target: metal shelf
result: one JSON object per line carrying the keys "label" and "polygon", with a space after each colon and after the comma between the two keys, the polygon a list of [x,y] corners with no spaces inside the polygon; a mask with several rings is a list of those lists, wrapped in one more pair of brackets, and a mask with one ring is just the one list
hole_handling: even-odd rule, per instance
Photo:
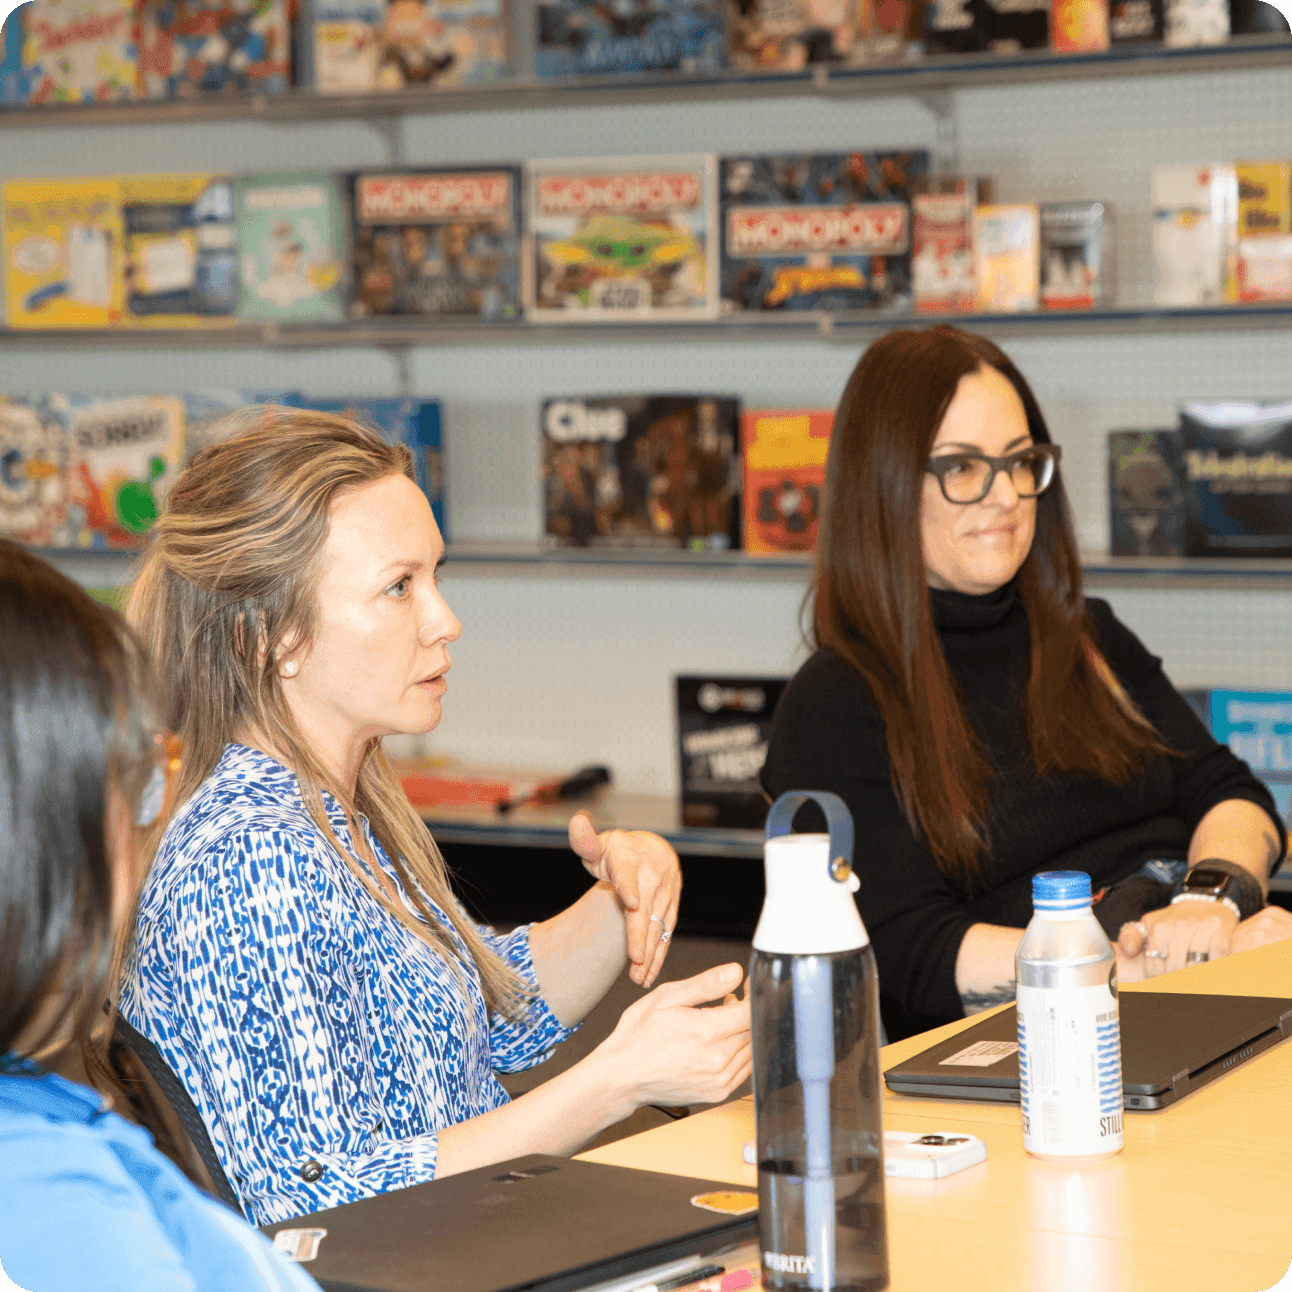
{"label": "metal shelf", "polygon": [[997,314],[972,312],[947,314],[877,311],[742,312],[693,322],[600,321],[583,325],[535,323],[519,320],[487,324],[474,319],[375,320],[329,325],[236,325],[168,329],[139,327],[69,329],[0,328],[0,348],[31,349],[275,348],[280,349],[372,348],[402,349],[441,346],[519,344],[676,341],[680,335],[691,341],[826,339],[852,344],[860,336],[905,325],[927,326],[940,323],[997,334],[1057,336],[1155,332],[1162,333],[1282,329],[1292,326],[1292,303],[1184,308],[1122,308],[1082,311],[1044,311]]}
{"label": "metal shelf", "polygon": [[1292,65],[1292,37],[1264,34],[1235,37],[1224,45],[1183,48],[1156,46],[1128,47],[1097,53],[1057,53],[1052,51],[915,58],[900,62],[833,68],[822,66],[800,73],[660,73],[615,77],[541,81],[534,77],[520,77],[477,86],[328,96],[302,89],[279,94],[83,105],[48,105],[0,110],[0,128],[233,120],[283,122],[564,106],[820,95],[843,96],[917,94],[956,87],[1128,75],[1218,71]]}

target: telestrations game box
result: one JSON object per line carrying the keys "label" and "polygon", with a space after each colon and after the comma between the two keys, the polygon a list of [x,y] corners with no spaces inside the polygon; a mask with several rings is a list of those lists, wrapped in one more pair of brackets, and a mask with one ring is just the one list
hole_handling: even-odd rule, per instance
{"label": "telestrations game box", "polygon": [[354,317],[401,315],[432,316],[470,316],[490,320],[515,318],[520,306],[520,170],[501,166],[360,174],[353,180],[353,280],[351,312]]}
{"label": "telestrations game box", "polygon": [[663,395],[547,398],[541,407],[542,459],[546,539],[552,546],[720,549],[739,547],[740,530],[739,400],[727,396]]}
{"label": "telestrations game box", "polygon": [[759,829],[764,825],[769,805],[758,780],[767,752],[774,712],[788,679],[779,677],[680,676],[675,678],[675,688],[680,767],[681,813],[683,826]]}
{"label": "telestrations game box", "polygon": [[534,322],[591,322],[608,318],[654,321],[707,318],[717,314],[716,165],[710,154],[536,161],[528,167],[526,314]]}
{"label": "telestrations game box", "polygon": [[811,552],[815,549],[821,512],[822,495],[833,412],[828,410],[749,410],[742,415],[742,445],[744,464],[744,542],[747,551],[758,553]]}
{"label": "telestrations game box", "polygon": [[535,69],[539,78],[628,75],[656,71],[712,72],[726,66],[726,40],[724,32],[724,0],[647,0],[643,3],[611,5],[599,0],[549,0],[536,5],[536,36]]}
{"label": "telestrations game box", "polygon": [[929,172],[927,149],[866,153],[790,153],[723,157],[720,166],[722,234],[722,293],[724,310],[836,310],[905,307],[911,303],[911,198],[914,184]]}

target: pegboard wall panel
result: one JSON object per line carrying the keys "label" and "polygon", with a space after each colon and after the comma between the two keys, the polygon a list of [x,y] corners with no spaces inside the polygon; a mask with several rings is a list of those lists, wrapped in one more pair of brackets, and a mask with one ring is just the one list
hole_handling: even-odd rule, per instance
{"label": "pegboard wall panel", "polygon": [[677,786],[672,676],[700,672],[789,676],[804,659],[796,621],[804,587],[792,581],[764,583],[655,578],[479,577],[448,562],[442,587],[463,628],[462,639],[452,647],[453,663],[441,726],[425,740],[425,749],[477,759],[557,767],[598,761],[612,766],[618,786],[638,792],[673,793]]}

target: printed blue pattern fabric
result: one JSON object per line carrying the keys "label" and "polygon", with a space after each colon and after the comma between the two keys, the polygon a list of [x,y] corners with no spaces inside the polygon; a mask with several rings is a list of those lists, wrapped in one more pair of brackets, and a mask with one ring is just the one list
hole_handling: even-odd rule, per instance
{"label": "printed blue pattern fabric", "polygon": [[[541,1063],[568,1034],[538,994],[526,925],[504,937],[482,928],[484,938],[535,990],[534,1002],[521,1022],[488,1014],[478,973],[441,909],[431,905],[464,959],[451,963],[380,907],[309,817],[293,772],[261,752],[234,744],[167,829],[143,893],[137,936],[126,966],[121,1002],[123,1016],[155,1043],[198,1106],[226,1173],[257,1224],[275,1222],[434,1178],[439,1130],[497,1108],[509,1100],[494,1071],[516,1071]],[[340,841],[353,847],[345,812],[325,794],[328,818]],[[360,817],[371,852],[398,886],[394,868]],[[324,1169],[310,1182],[300,1173],[312,1161]]]}

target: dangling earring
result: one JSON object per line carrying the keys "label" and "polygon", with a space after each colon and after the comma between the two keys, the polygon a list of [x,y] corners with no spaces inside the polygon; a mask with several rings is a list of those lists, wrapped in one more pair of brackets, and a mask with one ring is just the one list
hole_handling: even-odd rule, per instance
{"label": "dangling earring", "polygon": [[288,677],[294,677],[298,670],[298,663],[294,660],[288,660],[283,665],[281,671],[283,676]]}

